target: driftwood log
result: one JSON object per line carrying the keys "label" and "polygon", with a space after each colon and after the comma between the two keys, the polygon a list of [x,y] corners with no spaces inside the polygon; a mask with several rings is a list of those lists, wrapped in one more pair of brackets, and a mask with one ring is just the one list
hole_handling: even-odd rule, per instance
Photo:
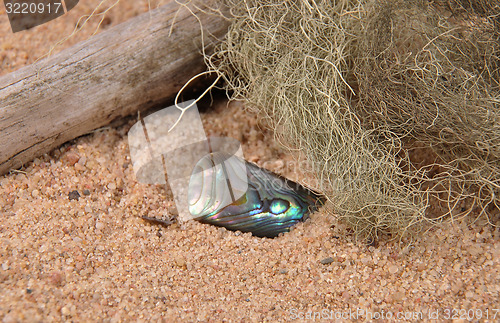
{"label": "driftwood log", "polygon": [[[205,69],[202,54],[202,35],[199,21],[189,11],[175,3],[170,3],[150,12],[143,14],[50,57],[0,78],[0,174],[19,167],[65,142],[108,124],[114,120],[168,102],[189,79]],[[225,35],[228,24],[220,16],[206,14],[193,10],[202,23],[204,35],[211,34],[212,44]]]}

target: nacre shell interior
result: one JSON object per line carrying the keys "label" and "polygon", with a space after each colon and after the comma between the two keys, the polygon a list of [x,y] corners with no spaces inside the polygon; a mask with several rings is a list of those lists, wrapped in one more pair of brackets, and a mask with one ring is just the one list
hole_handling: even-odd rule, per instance
{"label": "nacre shell interior", "polygon": [[201,222],[225,227],[233,231],[251,232],[254,236],[265,237],[275,237],[284,232],[288,232],[292,226],[308,218],[308,214],[324,203],[324,198],[299,184],[289,180],[241,159],[221,152],[216,152],[205,156],[196,165],[191,176],[188,192],[189,211],[194,218]]}

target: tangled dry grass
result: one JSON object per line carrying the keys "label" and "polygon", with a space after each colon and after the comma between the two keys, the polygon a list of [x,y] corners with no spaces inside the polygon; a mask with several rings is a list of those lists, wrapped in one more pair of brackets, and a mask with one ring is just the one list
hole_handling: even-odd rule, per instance
{"label": "tangled dry grass", "polygon": [[469,214],[486,217],[492,222],[498,221],[500,205],[500,6],[484,0],[405,1],[401,0],[344,0],[330,1],[308,0],[226,0],[231,26],[226,38],[213,55],[205,57],[209,69],[223,78],[233,98],[245,100],[268,124],[276,129],[276,136],[292,148],[304,151],[321,183],[320,189],[334,203],[336,213],[353,228],[359,236],[375,238],[383,232],[397,236],[420,229],[422,223],[437,223]]}

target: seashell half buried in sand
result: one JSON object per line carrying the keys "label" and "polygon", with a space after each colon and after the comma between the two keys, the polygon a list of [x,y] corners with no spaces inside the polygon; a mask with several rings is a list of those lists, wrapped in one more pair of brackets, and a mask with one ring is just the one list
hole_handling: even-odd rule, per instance
{"label": "seashell half buried in sand", "polygon": [[193,169],[188,188],[188,199],[189,211],[193,218],[201,222],[221,226],[234,231],[251,232],[254,236],[265,237],[275,237],[284,232],[288,232],[292,226],[308,218],[309,213],[314,211],[325,202],[324,198],[303,186],[243,160],[238,157],[220,152],[211,153],[200,159]]}

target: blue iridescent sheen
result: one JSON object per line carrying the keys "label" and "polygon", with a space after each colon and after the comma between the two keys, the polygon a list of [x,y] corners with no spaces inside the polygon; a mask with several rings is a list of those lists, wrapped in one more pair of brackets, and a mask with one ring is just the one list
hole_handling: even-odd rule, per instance
{"label": "blue iridescent sheen", "polygon": [[[217,195],[216,187],[225,184],[226,180],[221,172],[214,172],[208,181],[214,182],[190,185],[190,191],[197,190],[199,185],[209,185],[210,190],[206,190],[204,194],[190,194],[197,197],[191,199],[190,211],[194,218],[200,222],[225,227],[230,230],[248,232],[260,237],[276,237],[281,233],[288,232],[292,226],[308,218],[310,212],[314,211],[324,203],[324,198],[301,185],[259,167],[252,163],[245,162],[248,184],[247,190],[242,196],[232,203],[222,207],[210,209],[211,204],[218,203],[223,199],[213,196],[203,196],[211,192],[216,192],[211,195]],[[205,212],[193,206],[201,201]],[[229,160],[224,164],[230,164]]]}

